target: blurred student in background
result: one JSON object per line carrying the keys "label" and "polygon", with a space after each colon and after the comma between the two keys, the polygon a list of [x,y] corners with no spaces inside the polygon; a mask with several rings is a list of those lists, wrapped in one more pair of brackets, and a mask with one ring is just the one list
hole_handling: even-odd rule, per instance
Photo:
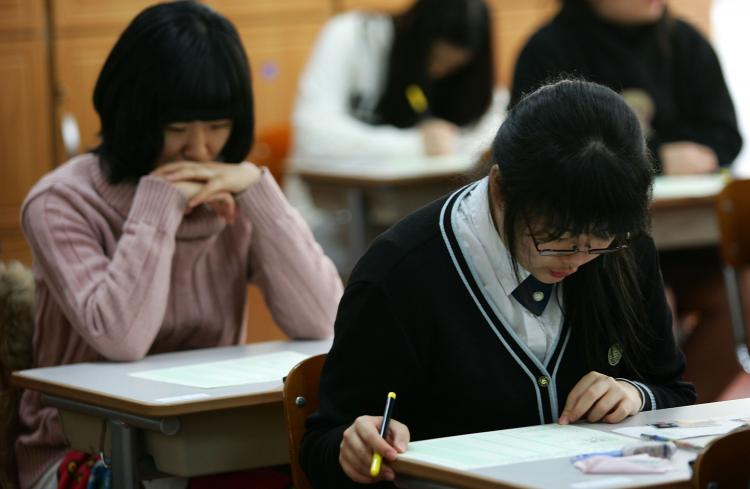
{"label": "blurred student in background", "polygon": [[[394,15],[353,11],[333,17],[323,29],[301,78],[293,118],[292,165],[301,170],[311,165],[335,168],[337,163],[374,166],[428,156],[453,155],[471,165],[488,149],[496,128],[500,123],[507,96],[495,91],[490,12],[483,0],[418,0],[405,11]],[[313,185],[309,189],[288,178],[287,191],[292,201],[303,213],[326,250],[345,275],[355,259],[345,234],[348,219],[346,194],[327,187]],[[437,184],[433,187],[398,189],[386,195],[374,191],[367,194],[371,236],[413,210],[440,196],[453,187]]]}
{"label": "blurred student in background", "polygon": [[[338,308],[334,341],[321,375],[319,411],[308,418],[299,459],[314,487],[342,489],[383,482],[373,487],[392,488],[395,475],[391,463],[410,441],[550,423],[600,422],[617,423],[638,412],[692,404],[695,396],[692,386],[680,380],[685,361],[674,341],[654,244],[647,232],[649,203],[653,172],[637,117],[614,91],[591,82],[567,81],[547,86],[522,99],[501,126],[492,147],[491,167],[483,178],[415,212],[380,236],[357,264]],[[380,437],[382,400],[392,390],[399,396],[386,437]],[[373,450],[383,455],[383,468],[376,478],[369,471]]]}
{"label": "blurred student in background", "polygon": [[[639,117],[658,172],[669,175],[710,173],[731,164],[739,152],[742,144],[734,108],[718,59],[710,43],[691,25],[670,15],[665,0],[562,0],[562,9],[552,20],[533,35],[519,54],[512,85],[510,107],[516,105],[523,95],[550,80],[569,74],[606,85],[620,93]],[[686,377],[694,381],[701,401],[712,401],[737,369],[733,362],[727,305],[716,246],[696,249],[661,251],[660,256],[662,268],[676,314],[675,333],[682,342],[695,330],[694,347],[685,344],[689,367]],[[727,343],[726,362],[711,362],[703,340],[704,333],[712,343]]]}
{"label": "blurred student in background", "polygon": [[499,110],[492,110],[494,77],[490,15],[484,0],[418,0],[403,13],[392,15],[352,11],[335,17],[324,27],[301,79],[293,116],[294,132],[294,157],[302,162],[309,157],[366,157],[438,155],[468,150],[484,151],[489,146],[498,123]]}
{"label": "blurred student in background", "polygon": [[708,173],[732,163],[741,148],[742,140],[738,130],[734,107],[717,57],[709,42],[689,24],[670,15],[666,7],[666,0],[563,0],[562,10],[554,19],[534,34],[520,53],[514,74],[511,96],[511,106],[515,105],[521,96],[549,80],[562,75],[573,75],[606,85],[621,93],[639,116],[658,166],[657,170],[665,174],[685,174]]}
{"label": "blurred student in background", "polygon": [[[330,336],[342,285],[333,264],[325,257],[303,220],[286,200],[268,171],[243,161],[253,143],[254,128],[253,101],[249,65],[238,34],[229,21],[203,4],[186,1],[156,5],[141,12],[128,26],[108,56],[96,84],[93,102],[100,118],[102,143],[95,151],[75,158],[44,177],[28,194],[22,210],[23,229],[33,251],[33,270],[36,281],[37,319],[33,342],[34,367],[106,360],[133,361],[154,353],[243,343],[247,282],[258,283],[277,323],[291,337],[320,338]],[[39,392],[25,391],[20,404],[21,432],[16,442],[21,488],[57,488],[57,475],[68,477],[66,457],[74,456],[85,468],[86,458],[69,452],[56,408],[41,406]]]}

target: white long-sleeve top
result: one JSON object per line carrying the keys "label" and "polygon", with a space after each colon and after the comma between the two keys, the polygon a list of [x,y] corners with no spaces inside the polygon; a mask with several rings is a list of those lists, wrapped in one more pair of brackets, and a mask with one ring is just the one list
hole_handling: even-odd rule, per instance
{"label": "white long-sleeve top", "polygon": [[[323,28],[300,80],[299,91],[293,114],[294,141],[293,160],[298,167],[311,159],[359,156],[378,157],[399,156],[412,157],[424,154],[422,138],[418,128],[397,128],[393,126],[371,124],[373,113],[386,83],[388,59],[394,36],[394,28],[390,16],[354,11],[335,16]],[[477,155],[488,148],[501,122],[507,95],[498,91],[487,113],[475,124],[461,128],[456,152]]]}

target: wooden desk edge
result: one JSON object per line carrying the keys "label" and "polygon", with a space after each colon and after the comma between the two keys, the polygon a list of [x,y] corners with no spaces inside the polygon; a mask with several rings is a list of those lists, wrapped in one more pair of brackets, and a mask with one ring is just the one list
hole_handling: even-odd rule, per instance
{"label": "wooden desk edge", "polygon": [[471,169],[466,172],[460,172],[440,174],[424,175],[414,175],[398,177],[363,177],[339,175],[298,172],[293,174],[306,182],[329,185],[345,186],[362,188],[392,186],[403,186],[436,182],[455,182],[458,184],[467,183]]}
{"label": "wooden desk edge", "polygon": [[661,209],[678,208],[694,206],[705,206],[714,205],[718,200],[718,194],[716,195],[712,195],[696,197],[683,197],[665,198],[653,199],[650,207],[652,210]]}
{"label": "wooden desk edge", "polygon": [[[529,489],[529,486],[519,485],[510,482],[500,481],[496,479],[455,469],[451,469],[430,463],[397,459],[392,465],[397,474],[405,475],[442,484],[455,485],[463,489]],[[660,483],[655,485],[643,486],[652,489],[693,489],[692,478],[684,481],[675,481]],[[429,477],[424,476],[429,473]]]}
{"label": "wooden desk edge", "polygon": [[412,477],[425,479],[425,474],[429,473],[429,481],[443,484],[454,485],[463,489],[528,489],[530,486],[524,486],[503,482],[484,476],[474,474],[470,474],[465,471],[443,467],[438,465],[422,462],[417,462],[397,459],[392,465],[397,474],[412,476]]}
{"label": "wooden desk edge", "polygon": [[150,417],[178,416],[203,412],[276,403],[281,403],[283,394],[281,386],[276,390],[241,395],[223,398],[200,399],[178,404],[150,404],[138,402],[125,398],[101,394],[97,392],[79,388],[73,388],[66,385],[43,381],[23,376],[14,372],[11,377],[11,384],[19,388],[32,390],[46,394],[81,402],[85,402],[95,406],[119,411],[139,416]]}

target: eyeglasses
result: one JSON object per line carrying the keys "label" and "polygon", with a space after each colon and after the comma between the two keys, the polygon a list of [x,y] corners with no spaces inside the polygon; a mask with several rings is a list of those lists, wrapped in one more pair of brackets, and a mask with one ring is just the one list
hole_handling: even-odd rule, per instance
{"label": "eyeglasses", "polygon": [[593,255],[601,255],[615,253],[623,250],[629,247],[630,233],[627,233],[625,237],[620,239],[616,239],[606,248],[596,248],[580,249],[576,246],[570,249],[539,249],[539,243],[532,232],[530,227],[528,227],[530,235],[536,249],[540,256],[570,256],[579,253],[587,253]]}

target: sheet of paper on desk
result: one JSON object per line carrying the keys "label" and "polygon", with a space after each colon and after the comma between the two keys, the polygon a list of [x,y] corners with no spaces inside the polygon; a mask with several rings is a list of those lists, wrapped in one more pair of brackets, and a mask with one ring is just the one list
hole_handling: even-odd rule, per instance
{"label": "sheet of paper on desk", "polygon": [[708,423],[698,423],[694,426],[690,426],[689,423],[681,423],[677,422],[678,426],[663,428],[659,428],[652,425],[635,426],[623,427],[612,430],[629,437],[640,438],[640,434],[657,435],[672,439],[682,439],[721,435],[725,434],[745,424],[742,420],[718,419]]}
{"label": "sheet of paper on desk", "polygon": [[542,425],[413,442],[409,444],[407,452],[398,456],[402,459],[420,461],[463,470],[476,469],[486,467],[577,455],[583,453],[614,450],[620,449],[633,440],[619,435],[578,426],[549,424]]}
{"label": "sheet of paper on desk", "polygon": [[719,193],[726,183],[726,177],[721,174],[709,174],[707,175],[685,175],[661,176],[656,178],[654,182],[653,193],[655,199],[685,198],[694,197],[701,197],[715,195]]}
{"label": "sheet of paper on desk", "polygon": [[308,356],[301,353],[289,351],[278,352],[235,359],[136,372],[129,374],[131,376],[156,381],[208,389],[246,384],[276,381],[281,382],[293,367]]}

